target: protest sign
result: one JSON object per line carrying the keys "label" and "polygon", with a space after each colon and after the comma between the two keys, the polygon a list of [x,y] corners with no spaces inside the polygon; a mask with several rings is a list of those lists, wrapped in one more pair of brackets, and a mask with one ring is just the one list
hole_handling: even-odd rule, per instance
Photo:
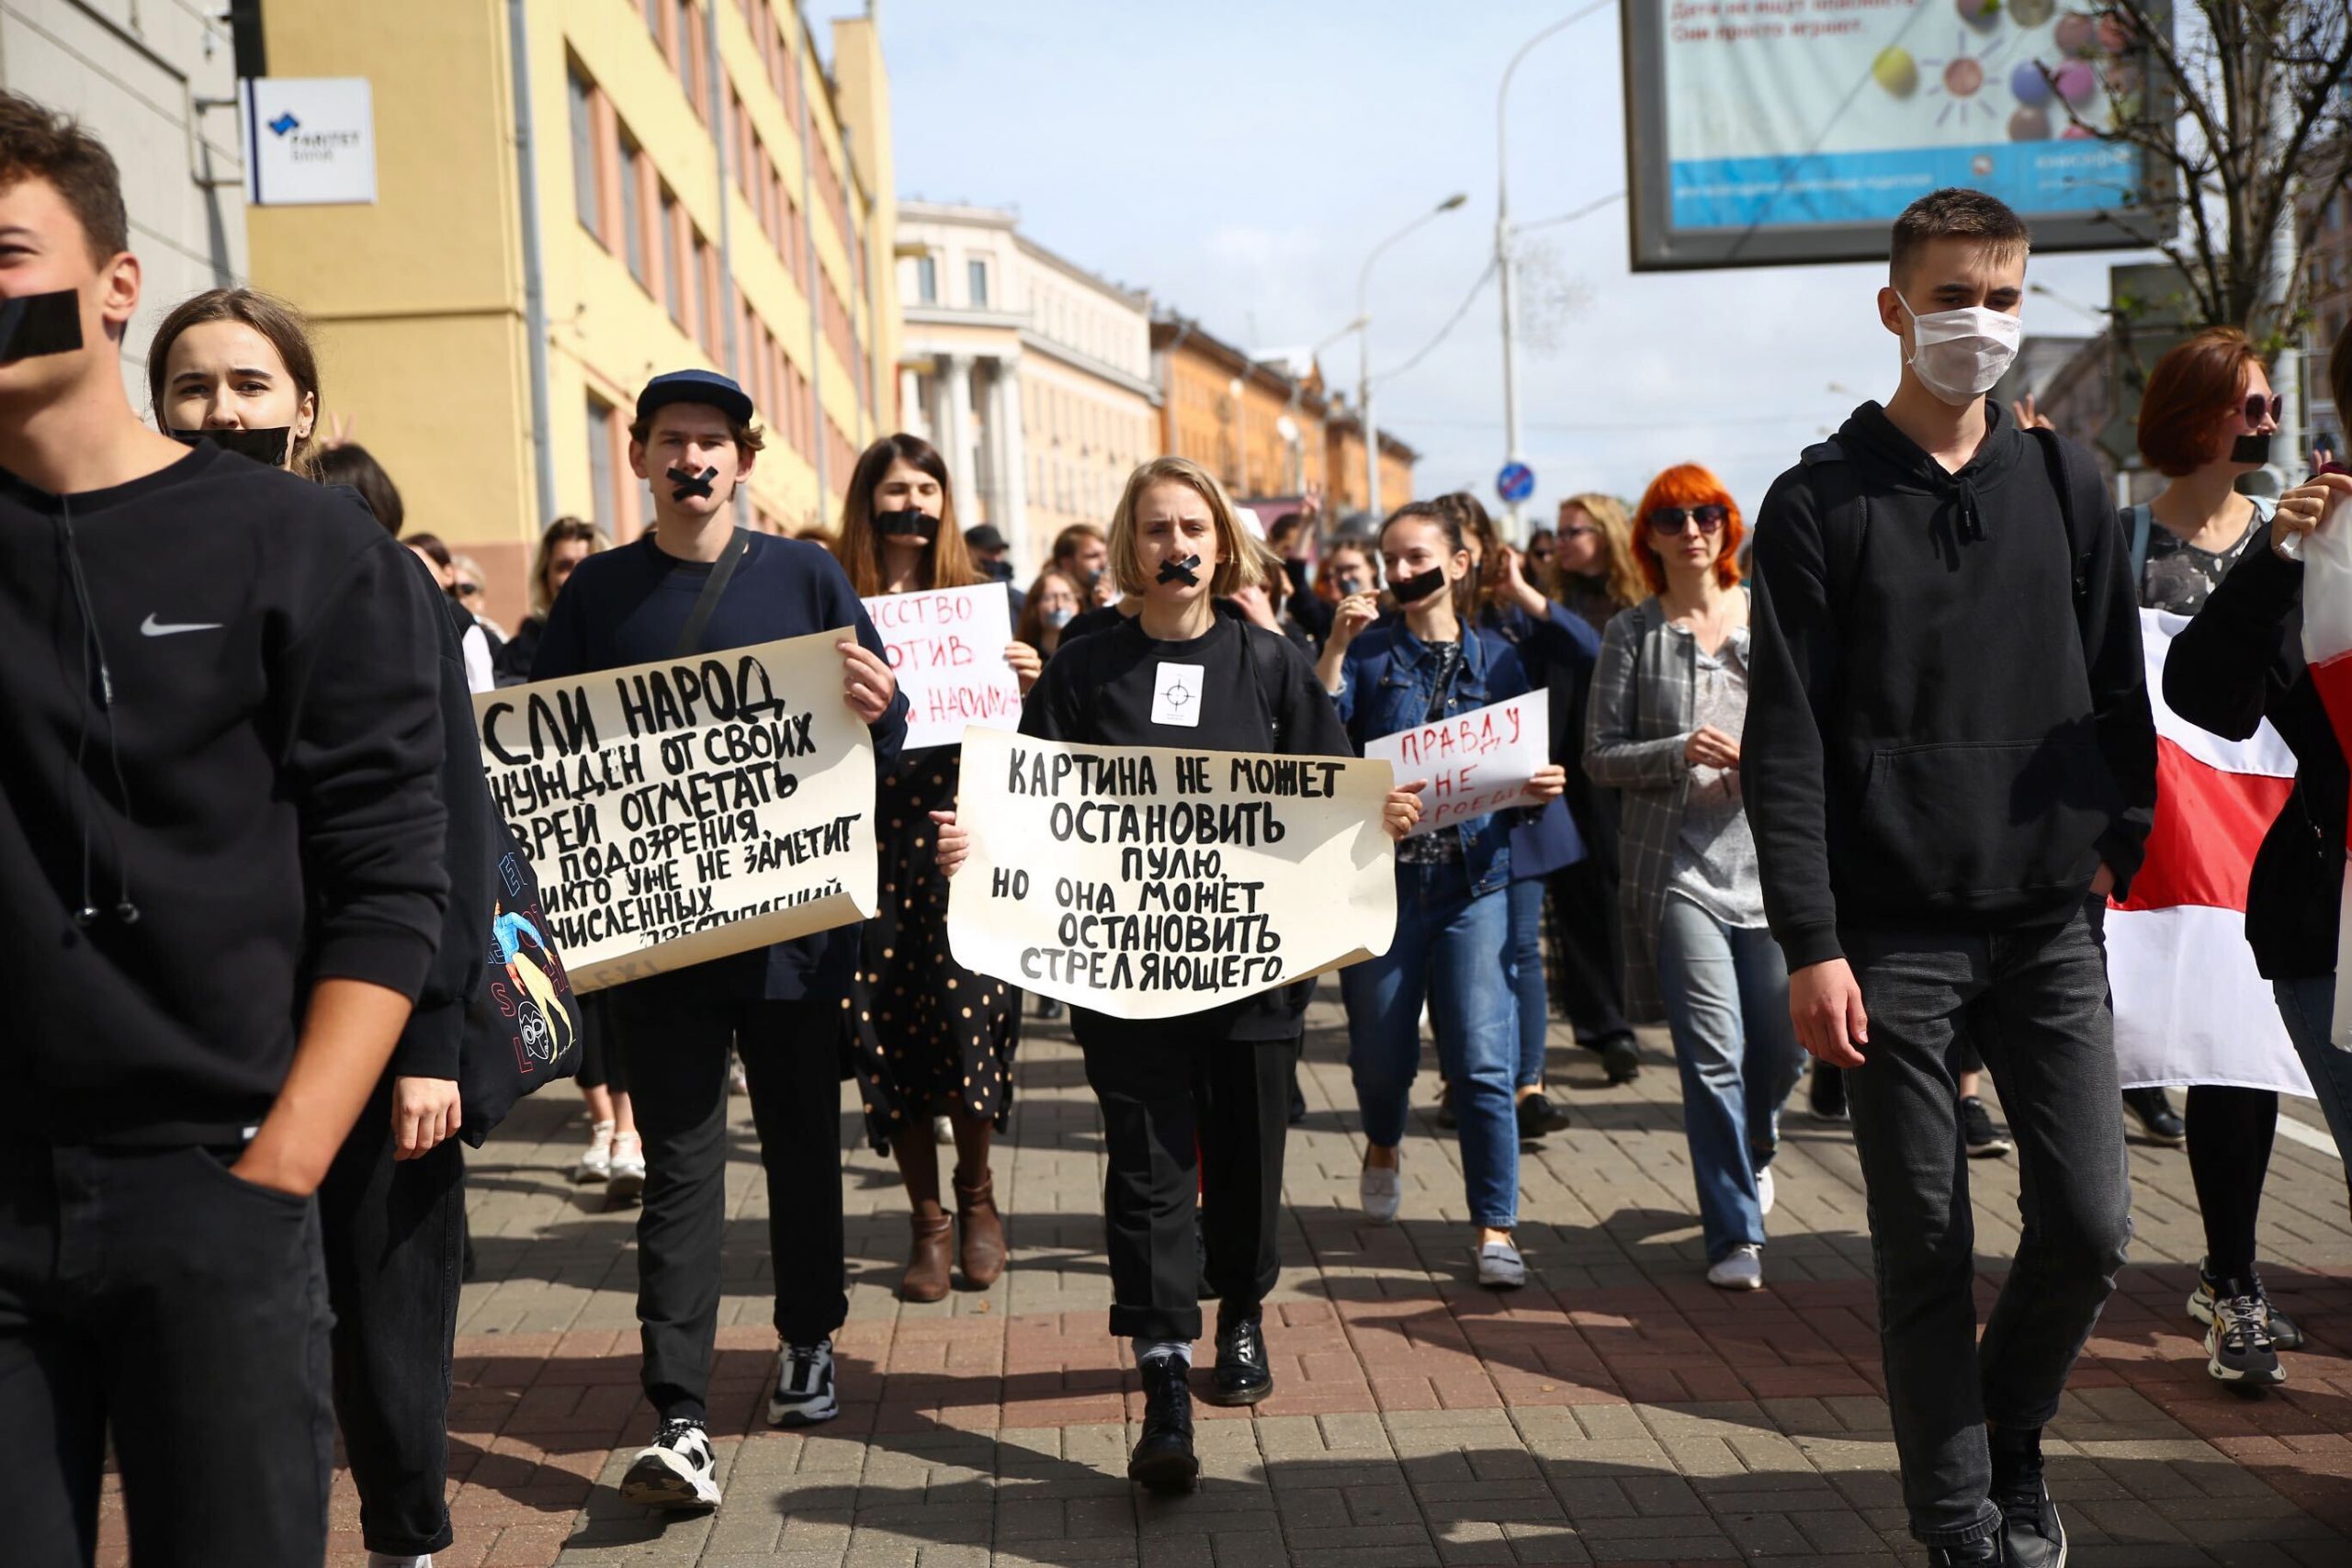
{"label": "protest sign", "polygon": [[876,773],[868,732],[842,699],[841,632],[826,633],[479,694],[474,699],[485,766],[494,800],[537,872],[550,930],[576,990],[585,992],[856,921],[875,913],[877,865],[872,822]]}
{"label": "protest sign", "polygon": [[1551,763],[1546,694],[1535,692],[1372,740],[1365,747],[1366,757],[1390,761],[1399,786],[1424,780],[1423,816],[1410,836],[1420,836],[1505,807],[1538,804],[1527,788],[1532,775]]}
{"label": "protest sign", "polygon": [[1023,988],[1125,1020],[1161,1019],[1192,1014],[1386,952],[1396,922],[1393,845],[1381,826],[1391,771],[1381,761],[1061,744],[976,726],[966,736],[957,815],[971,835],[971,852],[951,885],[947,930],[957,963]]}
{"label": "protest sign", "polygon": [[968,723],[1018,726],[1023,705],[1018,679],[1003,657],[1012,635],[1008,596],[1003,583],[992,582],[976,586],[869,597],[863,602],[888,649],[888,662],[910,703],[906,750],[959,743]]}

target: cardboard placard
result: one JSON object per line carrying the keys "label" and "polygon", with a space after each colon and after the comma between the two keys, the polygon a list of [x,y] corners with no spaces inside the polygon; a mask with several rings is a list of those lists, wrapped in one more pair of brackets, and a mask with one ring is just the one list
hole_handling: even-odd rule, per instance
{"label": "cardboard placard", "polygon": [[857,921],[876,912],[875,766],[868,729],[843,703],[840,630],[484,693],[473,699],[492,795],[538,874],[548,923],[576,990],[586,992]]}
{"label": "cardboard placard", "polygon": [[959,743],[968,724],[1018,725],[1023,705],[1017,677],[1003,657],[1012,636],[1008,593],[1002,582],[871,597],[862,601],[887,647],[888,662],[910,703],[906,750]]}
{"label": "cardboard placard", "polygon": [[1391,761],[1399,786],[1423,780],[1423,815],[1409,837],[1419,837],[1503,808],[1537,803],[1527,788],[1533,773],[1551,764],[1546,694],[1533,691],[1508,700],[1369,741],[1364,754]]}
{"label": "cardboard placard", "polygon": [[958,813],[973,846],[951,885],[947,929],[956,962],[1023,989],[1127,1020],[1190,1015],[1386,952],[1396,923],[1394,849],[1381,824],[1392,774],[1384,761],[1063,744],[976,726],[966,736]]}

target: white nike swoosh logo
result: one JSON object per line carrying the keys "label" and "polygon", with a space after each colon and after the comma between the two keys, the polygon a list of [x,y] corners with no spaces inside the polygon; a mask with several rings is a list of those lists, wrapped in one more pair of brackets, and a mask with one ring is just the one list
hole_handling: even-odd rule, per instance
{"label": "white nike swoosh logo", "polygon": [[162,623],[152,612],[142,623],[140,629],[143,636],[154,637],[204,630],[221,629],[222,623]]}

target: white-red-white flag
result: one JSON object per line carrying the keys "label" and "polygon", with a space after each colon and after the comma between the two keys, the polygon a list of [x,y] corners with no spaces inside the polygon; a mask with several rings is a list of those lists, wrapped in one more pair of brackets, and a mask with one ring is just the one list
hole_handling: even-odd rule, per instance
{"label": "white-red-white flag", "polygon": [[2256,852],[2291,789],[2297,762],[2288,746],[2267,722],[2245,742],[2223,740],[2179,718],[2162,701],[2162,672],[2172,639],[2188,618],[2157,611],[2141,611],[2149,693],[2158,731],[2157,804],[2146,857],[2126,901],[2109,909],[2107,945],[2120,1076],[2123,1087],[2199,1083],[2265,1088],[2305,1097],[2312,1091],[2278,1013],[2270,984],[2260,976],[2244,931],[2247,887]]}
{"label": "white-red-white flag", "polygon": [[[2352,757],[2352,510],[2337,495],[2321,526],[2303,539],[2301,549],[2306,566],[2302,592],[2302,638],[2304,656],[2340,745]],[[2352,1049],[2352,987],[2338,984],[2329,1040],[2338,1049]],[[2352,954],[2352,876],[2347,876],[2339,922],[2338,977],[2346,974],[2347,954]]]}

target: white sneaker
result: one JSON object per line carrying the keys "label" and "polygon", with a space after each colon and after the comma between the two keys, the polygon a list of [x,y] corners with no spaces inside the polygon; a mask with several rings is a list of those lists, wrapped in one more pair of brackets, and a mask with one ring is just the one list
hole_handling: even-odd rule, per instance
{"label": "white sneaker", "polygon": [[1760,1214],[1769,1215],[1773,1212],[1776,1201],[1775,1182],[1771,1167],[1766,1167],[1755,1172]]}
{"label": "white sneaker", "polygon": [[652,1444],[638,1452],[618,1488],[623,1501],[640,1506],[674,1509],[716,1509],[722,1498],[715,1479],[712,1451],[707,1432],[701,1422],[681,1418],[663,1423]]}
{"label": "white sneaker", "polygon": [[779,1350],[775,1381],[768,1409],[769,1424],[781,1427],[809,1426],[831,1419],[838,1415],[832,1348],[829,1337],[812,1346],[784,1346]]}
{"label": "white sneaker", "polygon": [[1360,1201],[1365,1217],[1376,1224],[1390,1224],[1397,1217],[1401,1205],[1401,1167],[1376,1168],[1367,1165],[1361,1169],[1359,1185]]}
{"label": "white sneaker", "polygon": [[646,1168],[640,1137],[634,1132],[616,1134],[611,1147],[609,1194],[616,1200],[628,1201],[640,1197],[645,1184]]}
{"label": "white sneaker", "polygon": [[730,1094],[742,1095],[749,1093],[748,1077],[740,1055],[730,1054],[729,1077]]}
{"label": "white sneaker", "polygon": [[946,1115],[941,1114],[933,1117],[933,1135],[936,1144],[943,1146],[952,1146],[955,1143],[955,1134],[951,1120]]}
{"label": "white sneaker", "polygon": [[1526,1269],[1521,1253],[1511,1242],[1496,1240],[1473,1248],[1478,1283],[1495,1289],[1515,1289],[1525,1285]]}
{"label": "white sneaker", "polygon": [[585,1184],[606,1181],[611,1174],[611,1156],[616,1123],[610,1120],[592,1123],[592,1142],[576,1165],[573,1179],[576,1183]]}
{"label": "white sneaker", "polygon": [[1707,1270],[1706,1280],[1709,1284],[1724,1290],[1745,1291],[1760,1289],[1764,1283],[1759,1246],[1742,1243]]}

